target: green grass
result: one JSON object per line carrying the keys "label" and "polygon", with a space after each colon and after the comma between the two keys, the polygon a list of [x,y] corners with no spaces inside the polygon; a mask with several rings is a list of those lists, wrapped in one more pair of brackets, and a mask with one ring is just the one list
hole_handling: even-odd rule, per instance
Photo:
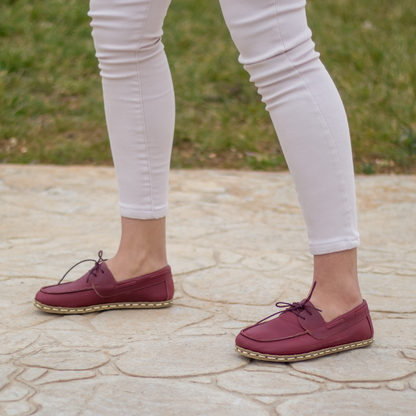
{"label": "green grass", "polygon": [[[105,123],[100,80],[92,42],[87,0],[2,0],[0,7],[0,161],[11,163],[112,164]],[[383,172],[416,173],[416,11],[413,0],[403,0],[397,3],[385,0],[358,2],[343,0],[309,0],[308,16],[317,48],[340,91],[348,112],[357,172],[370,174]],[[175,84],[177,107],[177,117],[172,167],[210,167],[270,170],[284,169],[286,165],[270,120],[247,74],[237,61],[238,54],[226,29],[217,0],[173,0],[166,22],[164,40]]]}

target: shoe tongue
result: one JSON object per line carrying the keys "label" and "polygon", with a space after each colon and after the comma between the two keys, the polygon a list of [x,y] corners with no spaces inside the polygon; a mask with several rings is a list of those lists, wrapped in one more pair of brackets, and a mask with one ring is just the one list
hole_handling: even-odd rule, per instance
{"label": "shoe tongue", "polygon": [[318,310],[313,304],[310,300],[306,302],[307,299],[306,298],[301,301],[301,303],[303,303],[307,308],[308,306],[308,310],[313,313],[314,312],[319,312]]}
{"label": "shoe tongue", "polygon": [[105,275],[107,275],[111,276],[111,279],[109,280],[113,279],[115,283],[116,282],[114,277],[111,271],[106,264],[104,260],[100,265],[101,269],[105,272]]}
{"label": "shoe tongue", "polygon": [[[299,324],[306,329],[310,329],[314,328],[319,327],[326,324],[325,320],[324,319],[319,311],[312,303],[312,302],[309,301],[305,303],[305,311],[304,313],[303,311],[302,315],[305,319],[301,319],[299,320]],[[308,312],[306,312],[307,309]]]}
{"label": "shoe tongue", "polygon": [[[283,312],[279,319],[288,322],[295,325],[299,325],[299,323],[303,321],[303,318],[298,317],[301,312],[301,316],[306,318],[312,316],[304,309],[297,309],[297,311],[291,311],[289,310],[288,312],[284,311]],[[300,302],[296,304],[303,304],[312,315],[315,321],[315,315],[317,312],[319,316],[320,315],[314,306],[310,301],[304,302],[307,300],[305,299],[304,299]],[[319,317],[317,317],[317,318],[319,322]]]}
{"label": "shoe tongue", "polygon": [[111,275],[112,276],[113,276],[110,270],[105,262],[103,261],[100,265],[100,266],[106,273],[110,273]]}

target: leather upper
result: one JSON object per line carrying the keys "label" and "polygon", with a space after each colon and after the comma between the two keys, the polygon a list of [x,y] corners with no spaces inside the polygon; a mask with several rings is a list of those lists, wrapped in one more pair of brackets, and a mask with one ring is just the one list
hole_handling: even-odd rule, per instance
{"label": "leather upper", "polygon": [[369,339],[373,337],[373,329],[368,307],[365,299],[359,306],[330,322],[325,322],[322,316],[310,301],[303,300],[305,309],[294,313],[290,311],[284,311],[276,318],[253,325],[241,331],[236,340],[237,346],[256,352],[278,355],[288,355],[308,352],[337,345]]}
{"label": "leather upper", "polygon": [[172,299],[174,290],[173,280],[170,267],[168,266],[158,271],[138,277],[119,282],[115,280],[111,272],[103,261],[98,269],[91,273],[91,271],[75,281],[66,283],[43,287],[36,295],[36,300],[43,304],[53,306],[76,307],[85,306],[110,302],[136,302],[141,301],[145,302],[162,301]]}
{"label": "leather upper", "polygon": [[167,278],[171,278],[171,270],[169,265],[158,271],[135,278],[130,279],[120,282],[115,281],[114,277],[107,267],[105,263],[103,263],[104,274],[99,272],[97,274],[90,277],[90,281],[93,288],[100,297],[104,298],[131,292],[136,290],[141,289],[166,281]]}

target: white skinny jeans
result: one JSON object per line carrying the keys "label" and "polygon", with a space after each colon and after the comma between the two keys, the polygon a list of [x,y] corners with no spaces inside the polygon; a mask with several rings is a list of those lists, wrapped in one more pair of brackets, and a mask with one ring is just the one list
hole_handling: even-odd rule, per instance
{"label": "white skinny jeans", "polygon": [[[305,0],[220,0],[224,16],[232,37],[240,53],[240,60],[256,85],[270,114],[292,176],[306,223],[311,254],[317,255],[355,248],[359,245],[359,235],[357,230],[354,176],[348,123],[342,102],[334,84],[315,51],[305,13]],[[103,82],[106,117],[119,188],[120,212],[123,217],[142,219],[154,219],[166,216],[168,209],[167,195],[169,170],[175,115],[174,95],[170,72],[161,39],[163,22],[171,0],[91,0],[93,35]]]}

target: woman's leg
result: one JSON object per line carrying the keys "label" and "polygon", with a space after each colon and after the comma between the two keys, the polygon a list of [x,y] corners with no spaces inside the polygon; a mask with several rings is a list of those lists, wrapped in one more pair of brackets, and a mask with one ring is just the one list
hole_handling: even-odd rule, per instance
{"label": "woman's leg", "polygon": [[[111,146],[119,187],[122,236],[118,252],[114,258],[104,262],[101,251],[93,268],[83,276],[72,282],[44,287],[35,296],[35,306],[46,312],[59,314],[88,313],[111,309],[128,308],[163,308],[171,305],[174,292],[174,285],[170,268],[167,264],[165,244],[165,218],[168,208],[167,201],[168,179],[174,124],[174,96],[170,72],[161,40],[163,22],[170,0],[91,0],[91,11],[93,34],[103,82],[105,108]],[[124,283],[116,283],[127,279],[132,279]]]}
{"label": "woman's leg", "polygon": [[173,87],[169,68],[161,41],[163,21],[171,0],[92,0],[90,14],[92,18],[93,36],[102,77],[106,116],[112,152],[117,175],[122,221],[122,236],[118,254],[106,262],[116,280],[122,280],[152,272],[166,266],[165,231],[165,218],[168,208],[167,197],[169,168],[173,137],[175,109]]}
{"label": "woman's leg", "polygon": [[322,315],[327,323],[328,322],[360,305],[362,301],[357,272],[357,249],[348,250],[319,255],[314,256],[314,279],[317,283],[312,295],[311,300],[315,307],[322,310]]}
{"label": "woman's leg", "polygon": [[323,317],[328,321],[356,307],[362,301],[357,279],[356,260],[356,248],[360,242],[357,230],[354,175],[348,123],[342,102],[335,86],[315,51],[305,13],[305,0],[220,0],[223,12],[232,37],[240,53],[240,61],[251,76],[269,111],[295,184],[308,231],[310,250],[315,257],[315,268],[314,279],[317,284],[311,300],[322,312]]}
{"label": "woman's leg", "polygon": [[166,245],[165,218],[153,220],[145,220],[133,219],[122,217],[121,222],[122,235],[118,251],[116,256],[106,261],[108,267],[117,281],[125,280],[130,278],[144,275],[161,269],[167,266]]}

